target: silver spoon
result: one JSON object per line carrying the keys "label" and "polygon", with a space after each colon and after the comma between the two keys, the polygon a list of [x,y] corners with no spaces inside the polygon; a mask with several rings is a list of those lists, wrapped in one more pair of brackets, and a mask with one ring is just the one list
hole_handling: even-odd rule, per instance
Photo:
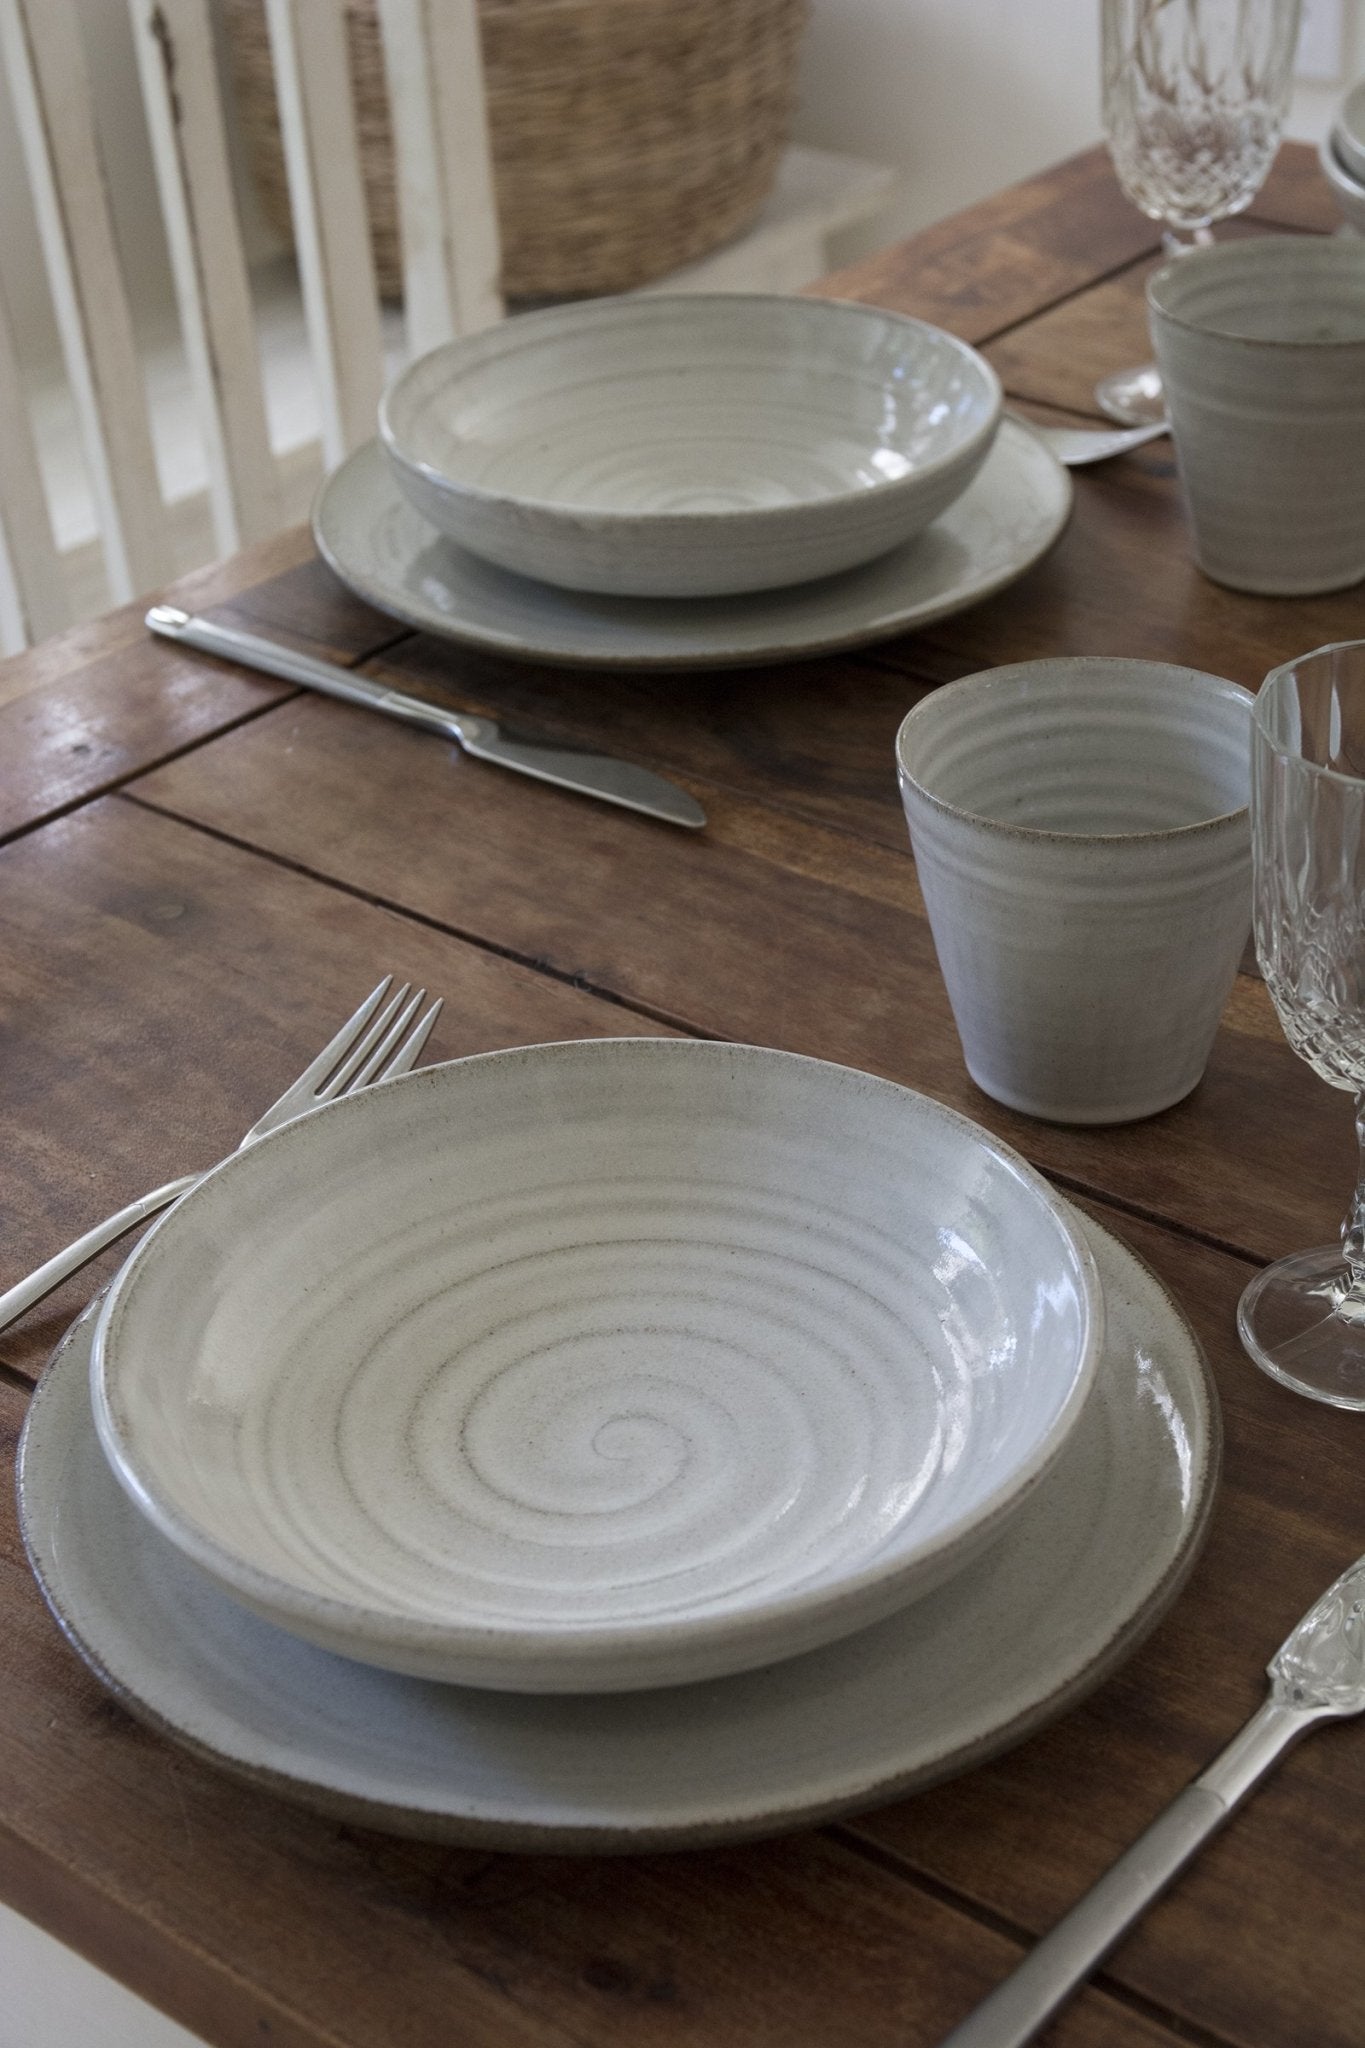
{"label": "silver spoon", "polygon": [[1365,1560],[1363,1556],[1334,1582],[1296,1626],[1269,1665],[1270,1697],[1215,1761],[1182,1793],[978,2008],[942,2042],[941,2048],[1022,2048],[1111,1950],[1121,1935],[1170,1882],[1293,1742],[1323,1720],[1365,1712]]}
{"label": "silver spoon", "polygon": [[1102,412],[1119,423],[1132,426],[1147,424],[1164,415],[1165,403],[1159,369],[1153,361],[1110,373],[1098,381],[1095,387],[1096,402]]}
{"label": "silver spoon", "polygon": [[1066,467],[1077,467],[1103,461],[1169,433],[1169,422],[1165,417],[1136,427],[1088,429],[1046,425],[1011,412],[1010,416],[1036,433]]}

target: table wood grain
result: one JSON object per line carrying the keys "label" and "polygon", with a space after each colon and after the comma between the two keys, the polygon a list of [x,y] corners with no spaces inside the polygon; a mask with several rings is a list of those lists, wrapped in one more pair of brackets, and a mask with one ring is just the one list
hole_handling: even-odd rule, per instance
{"label": "table wood grain", "polygon": [[[413,690],[647,762],[699,794],[711,825],[695,837],[505,775],[424,737],[146,638],[134,606],[0,666],[0,1204],[0,1286],[118,1203],[229,1148],[385,968],[445,995],[436,1057],[562,1036],[679,1031],[772,1044],[852,1062],[929,1091],[1000,1132],[1149,1260],[1193,1321],[1217,1378],[1227,1431],[1224,1475],[1208,1543],[1180,1600],[1133,1657],[1080,1707],[1005,1756],[931,1792],[821,1829],[725,1852],[584,1861],[435,1849],[328,1822],[229,1781],[136,1725],[70,1654],[26,1569],[9,1498],[0,1507],[0,1894],[221,2048],[446,2048],[447,2043],[931,2047],[1216,1751],[1261,1698],[1264,1663],[1306,1604],[1365,1544],[1364,1421],[1299,1400],[1252,1370],[1235,1340],[1234,1303],[1257,1262],[1335,1234],[1354,1173],[1349,1105],[1292,1056],[1255,975],[1238,978],[1206,1079],[1185,1104],[1143,1124],[1092,1132],[1039,1124],[991,1104],[964,1074],[897,804],[891,747],[898,719],[929,688],[979,667],[1056,652],[1123,653],[1199,666],[1254,685],[1275,661],[1365,629],[1361,592],[1289,602],[1220,591],[1193,569],[1170,448],[1159,443],[1076,479],[1076,511],[1056,548],[1014,587],[962,616],[851,656],[718,676],[597,676],[508,663],[408,633],[348,596],[295,532],[192,578],[174,595]],[[1046,2036],[1064,2048],[1356,2048],[1365,2040],[1365,1729],[1348,1725],[1305,1743],[1147,1918]],[[1094,150],[824,282],[820,289],[920,313],[985,347],[1015,398],[1057,417],[1086,415],[1094,374],[1145,352],[1141,293],[1156,243]],[[11,1461],[30,1384],[69,1318],[112,1268],[113,1254],[0,1338],[0,1438]],[[1287,146],[1243,231],[1324,232],[1335,216],[1309,150]]]}

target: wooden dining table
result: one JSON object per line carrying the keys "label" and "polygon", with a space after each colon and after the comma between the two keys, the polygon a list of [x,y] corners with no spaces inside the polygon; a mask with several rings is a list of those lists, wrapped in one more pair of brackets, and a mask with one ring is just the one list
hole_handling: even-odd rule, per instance
{"label": "wooden dining table", "polygon": [[[904,712],[945,679],[1032,656],[1117,654],[1185,664],[1255,687],[1274,663],[1365,630],[1365,591],[1289,600],[1238,595],[1196,570],[1169,441],[1075,474],[1075,509],[1053,549],[1013,585],[961,614],[848,654],[738,671],[600,674],[509,662],[406,629],[352,597],[298,529],[184,579],[171,599],[419,693],[650,765],[696,793],[709,824],[691,834],[464,759],[438,740],[148,636],[139,604],[77,627],[0,666],[0,1288],[143,1190],[224,1156],[385,970],[445,997],[430,1058],[574,1037],[677,1033],[764,1044],[849,1064],[930,1093],[1004,1138],[1151,1265],[1195,1327],[1218,1384],[1225,1444],[1211,1527],[1191,1575],[1154,1630],[1082,1702],[1002,1755],[926,1791],[781,1837],[650,1856],[529,1855],[416,1841],[318,1815],[212,1768],[140,1723],[77,1661],[39,1597],[6,1488],[0,1515],[0,1897],[219,2048],[478,2048],[478,2044],[927,2048],[963,2017],[1215,1754],[1263,1698],[1266,1663],[1293,1622],[1365,1545],[1365,1418],[1299,1398],[1254,1370],[1237,1343],[1235,1303],[1260,1263],[1336,1236],[1356,1172],[1350,1104],[1290,1052],[1253,964],[1238,977],[1204,1081],[1177,1107],[1140,1123],[1088,1130],[1030,1120],[980,1094],[966,1074],[918,892],[894,774],[893,737]],[[1365,1725],[1339,1724],[1297,1747],[1052,2025],[1058,2048],[1358,2048],[1365,2039]],[[1148,354],[1143,290],[1159,241],[1091,150],[824,281],[815,289],[926,317],[983,349],[1018,408],[1060,423],[1093,418],[1095,377]],[[11,1463],[32,1385],[71,1320],[118,1266],[112,1251],[0,1337],[0,1431]],[[1241,231],[1328,232],[1337,221],[1311,151],[1287,144]]]}

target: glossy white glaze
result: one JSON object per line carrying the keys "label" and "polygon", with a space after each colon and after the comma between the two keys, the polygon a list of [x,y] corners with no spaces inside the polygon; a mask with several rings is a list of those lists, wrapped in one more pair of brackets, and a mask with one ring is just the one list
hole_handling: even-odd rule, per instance
{"label": "glossy white glaze", "polygon": [[1082,1408],[1101,1338],[1102,1310],[1090,1256],[1048,1185],[983,1131],[929,1099],[855,1070],[759,1048],[656,1039],[583,1041],[457,1060],[318,1112],[214,1171],[154,1232],[112,1290],[96,1340],[95,1408],[106,1451],[146,1513],[227,1589],[269,1617],[332,1648],[402,1670],[475,1684],[563,1691],[648,1687],[771,1662],[866,1624],[938,1583],[1000,1530],[1056,1456]]}
{"label": "glossy white glaze", "polygon": [[531,313],[447,344],[410,364],[383,396],[378,425],[398,482],[421,515],[470,551],[513,571],[573,589],[644,596],[709,596],[773,588],[837,572],[885,552],[922,529],[964,491],[988,454],[1001,411],[1001,389],[991,366],[963,341],[925,323],[863,305],[775,295],[725,294],[604,298]]}
{"label": "glossy white glaze", "polygon": [[1067,472],[1027,428],[1006,419],[976,480],[926,531],[873,562],[793,589],[714,599],[649,599],[575,594],[498,569],[435,532],[404,498],[377,443],[362,447],[325,481],[315,506],[312,523],[319,550],[336,574],[364,600],[412,626],[508,657],[590,667],[688,669],[745,666],[852,647],[904,632],[964,609],[1015,580],[1052,545],[1069,515],[1073,490]]}
{"label": "glossy white glaze", "polygon": [[871,1629],[803,1657],[739,1677],[651,1693],[571,1698],[483,1692],[406,1678],[332,1656],[264,1623],[222,1595],[142,1518],[115,1483],[100,1452],[88,1401],[89,1317],[67,1336],[31,1404],[18,1463],[24,1541],[47,1598],[73,1646],[132,1712],[205,1759],[292,1800],[365,1826],[498,1848],[550,1851],[641,1851],[774,1833],[901,1795],[971,1766],[1054,1718],[1101,1681],[1170,1605],[1195,1557],[1214,1495],[1219,1437],[1215,1400],[1193,1333],[1164,1290],[1128,1250],[1086,1218],[1107,1302],[1107,1340],[1094,1392],[1061,1459],[997,1544],[936,1592]]}
{"label": "glossy white glaze", "polygon": [[1024,663],[974,675],[934,691],[907,715],[896,741],[900,782],[920,883],[968,1068],[985,1092],[1025,1113],[1065,1122],[1116,1122],[1152,1114],[1187,1095],[1201,1075],[1250,929],[1250,694],[1232,682],[1164,664],[1079,656]]}
{"label": "glossy white glaze", "polygon": [[1365,577],[1365,245],[1355,238],[1279,235],[1241,239],[1197,249],[1162,267],[1147,284],[1151,331],[1168,405],[1197,561],[1208,576],[1237,589],[1280,596],[1344,589]]}

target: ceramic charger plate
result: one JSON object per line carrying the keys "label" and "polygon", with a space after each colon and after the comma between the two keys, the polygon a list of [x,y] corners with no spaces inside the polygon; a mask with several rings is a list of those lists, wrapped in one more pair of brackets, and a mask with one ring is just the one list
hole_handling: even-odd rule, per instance
{"label": "ceramic charger plate", "polygon": [[483,562],[435,530],[403,497],[378,442],[358,449],[323,483],[313,510],[314,538],[326,564],[363,600],[413,627],[511,658],[604,669],[702,669],[756,665],[850,648],[907,632],[965,609],[1016,580],[1053,544],[1066,522],[1073,496],[1069,474],[1034,433],[1006,417],[983,466],[967,490],[924,532],[861,567],[789,589],[718,598],[658,599],[599,596],[559,589]]}
{"label": "ceramic charger plate", "polygon": [[1109,1320],[1096,1389],[1061,1459],[999,1543],[948,1585],[866,1632],[764,1671],[651,1693],[550,1698],[483,1692],[397,1676],[332,1656],[283,1633],[226,1599],[136,1512],[103,1461],[90,1410],[88,1367],[95,1308],[67,1334],[30,1404],[18,1461],[20,1519],[28,1555],[56,1621],[93,1672],[136,1716],[206,1761],[292,1801],[355,1824],[459,1844],[544,1852],[631,1852],[748,1838],[812,1823],[930,1785],[983,1760],[1053,1719],[1101,1682],[1170,1606],[1194,1562],[1211,1509],[1221,1441],[1216,1404],[1196,1337],[1148,1268],[1096,1224],[1082,1218],[1101,1271]]}
{"label": "ceramic charger plate", "polygon": [[1093,1260],[1058,1197],[1017,1155],[939,1102],[857,1070],[764,1047],[625,1037],[516,1048],[434,1066],[328,1105],[230,1157],[167,1214],[114,1284],[95,1339],[94,1413],[109,1460],[146,1515],[236,1599],[324,1648],[416,1675],[526,1692],[651,1688],[773,1662],[865,1625],[940,1582],[989,1542],[1044,1477],[1079,1417],[1098,1362],[1103,1317]]}

